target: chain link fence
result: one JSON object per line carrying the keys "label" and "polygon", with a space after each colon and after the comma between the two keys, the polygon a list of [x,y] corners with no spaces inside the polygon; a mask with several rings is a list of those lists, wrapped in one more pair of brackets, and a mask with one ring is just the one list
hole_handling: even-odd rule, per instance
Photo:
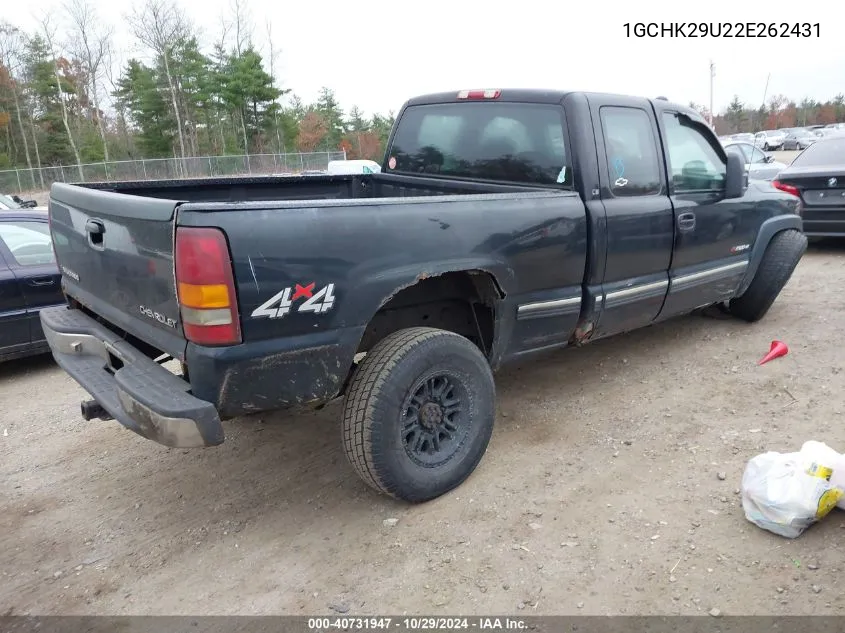
{"label": "chain link fence", "polygon": [[213,177],[247,175],[285,175],[326,170],[330,161],[347,159],[344,151],[326,152],[275,154],[259,154],[232,156],[215,156],[117,161],[27,169],[0,170],[0,194],[47,191],[54,182],[96,182]]}

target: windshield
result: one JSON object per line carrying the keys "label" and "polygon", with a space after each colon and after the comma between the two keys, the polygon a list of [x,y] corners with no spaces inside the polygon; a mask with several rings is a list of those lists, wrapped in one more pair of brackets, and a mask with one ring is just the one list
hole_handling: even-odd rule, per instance
{"label": "windshield", "polygon": [[502,102],[465,102],[410,106],[401,117],[388,156],[387,171],[544,185],[572,186],[572,170],[567,168],[567,158],[563,130],[563,112],[561,106]]}
{"label": "windshield", "polygon": [[10,197],[2,194],[0,194],[0,209],[4,208],[7,209],[18,209],[23,208]]}
{"label": "windshield", "polygon": [[819,141],[811,145],[795,158],[792,165],[802,167],[842,165],[845,169],[845,137]]}

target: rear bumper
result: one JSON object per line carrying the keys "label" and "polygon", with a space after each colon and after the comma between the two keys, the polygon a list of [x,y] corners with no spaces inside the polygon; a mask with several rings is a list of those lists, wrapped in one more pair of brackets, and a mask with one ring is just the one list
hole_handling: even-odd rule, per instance
{"label": "rear bumper", "polygon": [[822,208],[805,206],[803,210],[803,231],[809,237],[841,237],[845,236],[845,207]]}
{"label": "rear bumper", "polygon": [[84,388],[119,423],[141,436],[166,446],[184,448],[215,446],[224,442],[224,433],[218,412],[212,403],[198,398],[189,393],[190,385],[145,355],[121,338],[79,310],[61,306],[41,310],[40,317],[45,336],[57,364]]}

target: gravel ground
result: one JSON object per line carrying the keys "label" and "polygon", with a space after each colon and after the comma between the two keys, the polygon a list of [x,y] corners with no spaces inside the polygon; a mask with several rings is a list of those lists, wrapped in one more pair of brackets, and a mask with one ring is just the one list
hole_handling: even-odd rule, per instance
{"label": "gravel ground", "polygon": [[[83,422],[77,412],[84,392],[46,357],[0,365],[0,614],[308,614],[332,612],[355,614],[695,614],[717,609],[723,614],[844,614],[845,596],[839,575],[845,570],[845,513],[837,510],[794,541],[763,532],[745,520],[737,493],[746,460],[765,450],[796,451],[805,440],[817,438],[845,452],[843,355],[839,344],[844,323],[841,288],[845,287],[845,243],[813,246],[767,317],[756,325],[695,315],[552,355],[498,374],[499,412],[492,443],[477,472],[459,489],[425,505],[409,506],[380,497],[359,481],[341,452],[338,405],[297,417],[253,416],[228,423],[226,444],[213,450],[170,450],[137,437],[114,422]],[[774,338],[787,342],[791,354],[761,367],[756,365]]]}

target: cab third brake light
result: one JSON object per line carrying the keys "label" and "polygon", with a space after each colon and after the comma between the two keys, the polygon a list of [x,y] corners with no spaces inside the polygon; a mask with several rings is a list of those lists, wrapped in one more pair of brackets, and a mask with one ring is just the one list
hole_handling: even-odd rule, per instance
{"label": "cab third brake light", "polygon": [[463,100],[472,100],[495,99],[499,98],[501,95],[501,90],[495,89],[488,89],[486,90],[466,90],[458,92],[457,98]]}

